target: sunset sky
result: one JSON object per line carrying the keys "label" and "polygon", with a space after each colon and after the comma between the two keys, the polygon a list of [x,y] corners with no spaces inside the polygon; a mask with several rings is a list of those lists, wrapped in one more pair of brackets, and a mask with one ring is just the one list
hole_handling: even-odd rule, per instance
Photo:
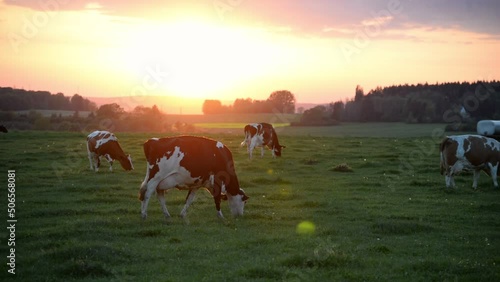
{"label": "sunset sky", "polygon": [[98,96],[161,95],[227,100],[232,101],[237,98],[265,99],[275,90],[287,89],[294,93],[299,103],[326,103],[353,97],[356,85],[361,85],[367,92],[377,86],[458,81],[500,80],[500,0],[446,0],[357,0],[347,1],[320,0],[310,1],[288,0],[266,1],[262,0],[134,1],[113,0],[99,1],[71,0],[5,0],[0,2],[0,86],[60,92],[70,96],[76,93],[88,97]]}

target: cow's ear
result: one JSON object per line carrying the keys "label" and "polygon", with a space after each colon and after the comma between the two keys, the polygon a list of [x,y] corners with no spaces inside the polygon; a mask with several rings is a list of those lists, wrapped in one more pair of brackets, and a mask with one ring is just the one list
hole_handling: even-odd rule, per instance
{"label": "cow's ear", "polygon": [[281,146],[281,148],[286,148],[286,146]]}
{"label": "cow's ear", "polygon": [[225,201],[229,199],[228,198],[226,194],[221,194],[221,199]]}
{"label": "cow's ear", "polygon": [[245,201],[249,199],[249,197],[245,195],[243,195],[242,200],[243,201]]}

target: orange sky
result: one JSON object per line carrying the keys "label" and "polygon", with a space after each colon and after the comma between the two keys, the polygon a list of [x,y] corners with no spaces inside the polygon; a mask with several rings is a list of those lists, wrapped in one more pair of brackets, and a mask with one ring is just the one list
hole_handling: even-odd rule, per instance
{"label": "orange sky", "polygon": [[367,92],[377,86],[411,83],[488,80],[500,79],[499,57],[500,43],[500,5],[498,1],[411,1],[407,0],[337,1],[318,0],[314,1],[213,0],[185,1],[130,1],[4,0],[0,4],[0,86],[5,86],[89,96],[164,95],[233,101],[237,98],[265,99],[275,90],[287,89],[294,93],[298,102],[325,103],[353,97],[356,85],[361,85]]}

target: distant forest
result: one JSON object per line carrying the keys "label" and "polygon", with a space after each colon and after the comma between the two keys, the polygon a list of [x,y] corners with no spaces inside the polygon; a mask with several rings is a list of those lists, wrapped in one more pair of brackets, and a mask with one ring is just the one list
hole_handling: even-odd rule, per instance
{"label": "distant forest", "polygon": [[[478,81],[473,83],[465,82],[457,82],[437,84],[397,85],[398,86],[381,87],[371,90],[365,95],[363,88],[358,85],[355,90],[354,98],[350,100],[333,102],[327,105],[317,106],[304,112],[298,125],[331,125],[342,121],[357,122],[396,122],[419,123],[450,123],[457,127],[458,125],[472,127],[475,131],[475,122],[482,119],[500,119],[500,81]],[[471,130],[471,128],[454,128],[458,130]]]}
{"label": "distant forest", "polygon": [[78,94],[75,94],[71,97],[67,97],[62,93],[52,94],[47,91],[30,91],[22,89],[16,89],[8,87],[0,87],[0,111],[18,111],[35,109],[40,110],[58,110],[81,111],[95,111],[97,108],[96,104]]}

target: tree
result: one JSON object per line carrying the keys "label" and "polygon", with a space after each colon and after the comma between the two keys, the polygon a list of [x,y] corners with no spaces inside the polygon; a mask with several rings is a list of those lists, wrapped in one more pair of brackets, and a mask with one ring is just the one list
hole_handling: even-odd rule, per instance
{"label": "tree", "polygon": [[253,102],[251,98],[246,98],[248,99],[236,99],[233,104],[233,110],[238,113],[251,113],[255,111]]}
{"label": "tree", "polygon": [[56,94],[51,96],[51,98],[49,104],[49,109],[56,110],[69,110],[71,109],[70,105],[70,101],[69,97],[65,97],[63,93],[58,93]]}
{"label": "tree", "polygon": [[76,111],[80,111],[84,110],[84,103],[85,105],[84,99],[81,95],[77,94],[74,94],[71,98],[71,105],[72,109]]}
{"label": "tree", "polygon": [[119,118],[123,113],[124,115],[125,111],[121,106],[116,103],[113,103],[109,104],[105,104],[100,107],[97,111],[97,116],[99,117],[112,118],[112,119]]}
{"label": "tree", "polygon": [[364,92],[363,88],[359,85],[357,85],[356,88],[355,92],[355,96],[354,100],[356,103],[361,102],[364,96]]}
{"label": "tree", "polygon": [[292,113],[292,115],[295,111],[295,105],[296,101],[295,97],[290,91],[286,90],[278,90],[280,91],[276,91],[272,92],[267,100],[268,101],[269,101],[278,112],[283,113]]}
{"label": "tree", "polygon": [[202,112],[205,114],[219,114],[223,113],[223,109],[222,104],[220,100],[205,100],[202,107]]}
{"label": "tree", "polygon": [[334,103],[333,104],[331,107],[333,112],[332,113],[332,118],[335,120],[339,121],[343,118],[344,110],[344,104],[342,101],[338,101]]}
{"label": "tree", "polygon": [[331,114],[327,107],[323,106],[324,105],[320,105],[304,111],[303,115],[301,116],[300,123],[302,125],[318,126],[323,125],[333,125],[338,123],[331,118]]}

